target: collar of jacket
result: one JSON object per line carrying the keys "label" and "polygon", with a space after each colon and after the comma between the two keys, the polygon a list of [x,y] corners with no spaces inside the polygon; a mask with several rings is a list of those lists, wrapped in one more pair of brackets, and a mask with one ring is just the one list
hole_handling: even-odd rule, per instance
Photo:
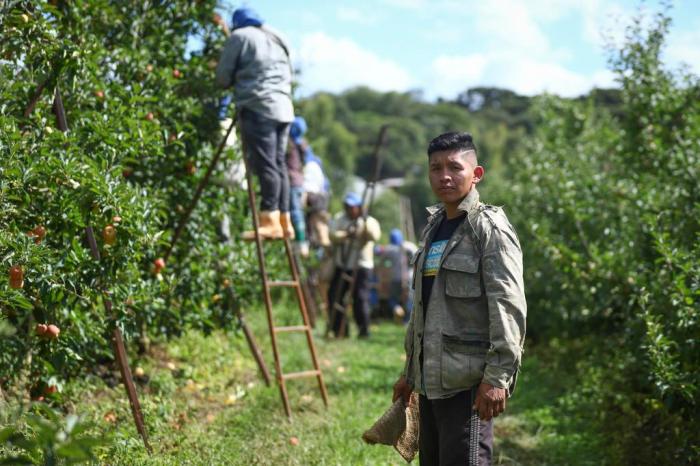
{"label": "collar of jacket", "polygon": [[[472,188],[466,197],[462,200],[458,206],[458,211],[469,212],[479,207],[479,194],[475,186]],[[443,203],[439,203],[428,207],[426,209],[430,215],[428,219],[429,223],[444,212],[445,208]]]}

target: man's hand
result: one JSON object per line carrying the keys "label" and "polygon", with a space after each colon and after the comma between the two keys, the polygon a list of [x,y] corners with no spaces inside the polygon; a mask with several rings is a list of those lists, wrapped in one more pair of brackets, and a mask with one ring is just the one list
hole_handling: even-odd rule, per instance
{"label": "man's hand", "polygon": [[505,388],[498,388],[484,382],[482,382],[478,388],[476,397],[473,409],[477,410],[481,419],[487,422],[505,411],[507,395]]}
{"label": "man's hand", "polygon": [[404,401],[407,403],[409,402],[412,391],[412,389],[406,380],[404,376],[401,376],[393,386],[393,393],[392,402],[395,402],[399,397],[403,397]]}
{"label": "man's hand", "polygon": [[227,37],[230,35],[230,31],[226,22],[221,16],[220,14],[216,13],[215,12],[212,18],[213,23],[215,24],[222,29],[224,33]]}

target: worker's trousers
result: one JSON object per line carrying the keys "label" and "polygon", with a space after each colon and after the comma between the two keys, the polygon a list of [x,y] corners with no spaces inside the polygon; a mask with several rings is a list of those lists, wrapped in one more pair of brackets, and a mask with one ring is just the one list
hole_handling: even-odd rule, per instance
{"label": "worker's trousers", "polygon": [[[359,266],[352,299],[353,314],[357,325],[360,337],[365,337],[369,336],[369,321],[370,317],[369,294],[369,286],[368,279],[371,270]],[[330,286],[328,299],[329,305],[329,310],[332,316],[334,307],[333,299],[337,296],[336,303],[342,303],[344,295],[348,292],[348,281],[342,280],[341,274],[344,272],[352,276],[352,270],[343,271],[341,267],[336,267],[332,281]],[[343,312],[336,311],[333,325],[333,329],[335,336],[347,336],[349,323],[345,322],[342,334],[340,334],[343,321],[345,316]]]}
{"label": "worker's trousers", "polygon": [[490,466],[493,447],[493,421],[476,421],[472,416],[473,399],[477,386],[470,390],[464,391],[447,398],[430,400],[423,395],[419,396],[420,427],[419,448],[420,466]]}
{"label": "worker's trousers", "polygon": [[279,210],[283,212],[289,212],[290,206],[290,188],[286,163],[286,151],[290,124],[269,119],[251,110],[243,109],[239,115],[241,131],[246,148],[247,156],[254,173],[258,176],[260,185],[261,195],[260,210],[265,211]]}

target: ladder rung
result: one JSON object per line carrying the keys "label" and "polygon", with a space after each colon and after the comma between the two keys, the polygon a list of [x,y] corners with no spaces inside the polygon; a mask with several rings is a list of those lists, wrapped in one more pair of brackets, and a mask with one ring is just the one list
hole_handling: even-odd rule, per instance
{"label": "ladder rung", "polygon": [[305,325],[301,325],[297,326],[284,326],[274,327],[274,331],[278,333],[287,332],[306,331],[310,328],[309,327]]}
{"label": "ladder rung", "polygon": [[341,305],[342,304],[335,303],[334,307],[335,307],[336,310],[343,311],[345,310],[345,306]]}
{"label": "ladder rung", "polygon": [[[264,241],[281,241],[285,239],[281,237],[279,238],[272,238],[261,236],[261,240]],[[255,235],[251,237],[242,237],[243,240],[252,242],[256,241]]]}
{"label": "ladder rung", "polygon": [[299,285],[297,281],[291,280],[289,281],[269,281],[268,284],[269,287],[298,287]]}
{"label": "ladder rung", "polygon": [[346,273],[344,273],[340,276],[346,281],[352,281],[353,277],[353,276]]}
{"label": "ladder rung", "polygon": [[284,379],[289,379],[307,377],[317,376],[321,374],[319,370],[308,370],[306,371],[294,372],[282,375],[283,380]]}

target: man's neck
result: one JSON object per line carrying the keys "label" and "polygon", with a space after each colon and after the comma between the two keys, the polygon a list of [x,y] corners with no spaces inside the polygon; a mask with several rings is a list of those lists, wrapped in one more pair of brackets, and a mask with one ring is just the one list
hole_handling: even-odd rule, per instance
{"label": "man's neck", "polygon": [[444,203],[446,218],[449,220],[459,217],[463,212],[461,212],[458,208],[463,199],[455,203],[445,204]]}

